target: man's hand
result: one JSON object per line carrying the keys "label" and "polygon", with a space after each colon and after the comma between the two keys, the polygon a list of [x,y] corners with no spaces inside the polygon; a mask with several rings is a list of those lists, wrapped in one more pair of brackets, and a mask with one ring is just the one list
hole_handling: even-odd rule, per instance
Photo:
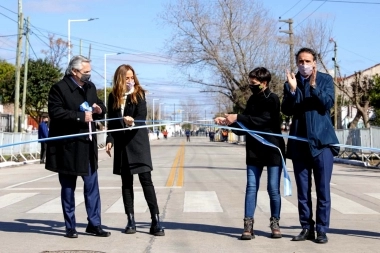
{"label": "man's hand", "polygon": [[92,116],[92,112],[86,111],[85,112],[85,122],[92,122],[93,120]]}
{"label": "man's hand", "polygon": [[237,121],[237,114],[225,114],[226,119],[226,123],[227,125],[231,125],[233,123]]}
{"label": "man's hand", "polygon": [[111,158],[111,155],[112,143],[107,143],[106,146],[106,152]]}
{"label": "man's hand", "polygon": [[214,119],[214,122],[219,125],[225,125],[226,123],[226,118],[222,117],[218,117]]}
{"label": "man's hand", "polygon": [[127,126],[132,126],[134,122],[134,119],[132,117],[128,116],[127,116],[123,118],[124,122]]}
{"label": "man's hand", "polygon": [[290,91],[293,92],[295,92],[297,87],[297,83],[294,73],[290,73],[289,70],[286,71],[287,81],[290,87]]}
{"label": "man's hand", "polygon": [[102,110],[100,106],[95,103],[92,105],[93,111],[93,113],[100,114],[102,113]]}

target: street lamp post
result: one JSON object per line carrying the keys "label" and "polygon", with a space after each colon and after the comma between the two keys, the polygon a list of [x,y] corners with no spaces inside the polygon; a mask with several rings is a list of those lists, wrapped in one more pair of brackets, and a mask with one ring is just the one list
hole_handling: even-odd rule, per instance
{"label": "street lamp post", "polygon": [[71,56],[71,49],[70,32],[70,23],[73,22],[85,22],[92,21],[97,19],[99,18],[91,18],[87,19],[83,19],[71,20],[69,18],[68,23],[68,63],[70,62]]}
{"label": "street lamp post", "polygon": [[160,100],[156,98],[156,99],[151,100],[153,101],[153,106],[152,117],[153,131],[154,133],[155,131],[154,121],[155,107],[155,102],[154,104],[155,100]]}
{"label": "street lamp post", "polygon": [[159,118],[158,116],[159,120],[162,120],[161,115],[161,105],[165,103],[160,103],[159,106]]}

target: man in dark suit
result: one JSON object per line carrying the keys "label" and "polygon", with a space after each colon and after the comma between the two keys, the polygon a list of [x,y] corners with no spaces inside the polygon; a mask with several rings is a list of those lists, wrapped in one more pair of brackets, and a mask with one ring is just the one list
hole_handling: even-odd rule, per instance
{"label": "man in dark suit", "polygon": [[[288,116],[293,116],[289,135],[305,138],[308,142],[288,139],[287,156],[292,160],[297,188],[299,218],[302,229],[301,233],[291,240],[295,241],[314,240],[318,243],[327,243],[328,239],[326,235],[328,231],[330,222],[331,201],[330,192],[330,184],[333,167],[333,156],[338,154],[339,148],[330,145],[339,143],[331,121],[330,110],[334,104],[334,85],[331,75],[316,71],[316,54],[312,49],[306,48],[301,48],[296,55],[298,70],[297,74],[287,72],[287,81],[284,86],[284,98],[282,104],[282,112]],[[311,176],[312,172],[314,176],[317,200],[316,211],[316,223],[313,219],[311,189],[312,183]],[[315,229],[317,233],[317,237],[315,240]]]}
{"label": "man in dark suit", "polygon": [[[42,121],[39,125],[38,132],[38,139],[41,139],[48,138],[48,118],[46,115],[42,117]],[[46,151],[46,147],[47,145],[45,141],[41,141],[43,142],[40,142],[41,146],[40,157],[40,164],[44,164],[45,163]]]}
{"label": "man in dark suit", "polygon": [[101,228],[101,209],[97,170],[98,168],[98,156],[97,139],[96,134],[91,133],[96,131],[94,120],[103,118],[106,111],[104,104],[97,96],[95,85],[90,80],[89,82],[91,70],[90,60],[82,56],[75,56],[71,60],[62,80],[52,86],[49,93],[48,104],[48,109],[50,121],[49,137],[61,136],[84,133],[89,133],[78,137],[65,138],[58,140],[48,142],[47,147],[47,156],[45,168],[58,173],[59,179],[61,186],[61,198],[66,230],[66,237],[71,238],[77,238],[78,236],[76,229],[74,192],[75,192],[77,176],[81,176],[84,182],[84,195],[88,224],[86,232],[96,236],[107,237],[111,234],[105,231]]}

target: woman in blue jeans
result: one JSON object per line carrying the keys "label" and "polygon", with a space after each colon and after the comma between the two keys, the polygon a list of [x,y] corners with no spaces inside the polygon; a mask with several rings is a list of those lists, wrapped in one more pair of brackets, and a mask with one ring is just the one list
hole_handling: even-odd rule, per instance
{"label": "woman in blue jeans", "polygon": [[[260,183],[260,178],[265,165],[267,168],[267,189],[270,200],[271,215],[270,219],[271,237],[278,238],[282,237],[279,225],[281,205],[280,186],[280,177],[282,170],[282,160],[281,155],[278,149],[264,145],[249,134],[242,131],[234,131],[235,134],[241,135],[246,134],[246,153],[247,175],[247,182],[245,200],[244,230],[241,237],[242,240],[251,240],[254,236],[253,226],[254,222],[254,217],[257,201],[257,195]],[[252,93],[242,114],[226,114],[225,117],[218,117],[214,119],[216,123],[222,125],[229,125],[238,129],[240,126],[237,122],[244,125],[247,129],[270,133],[281,134],[280,102],[278,96],[271,91],[268,86],[271,80],[271,75],[269,71],[261,66],[252,70],[249,74],[249,87]],[[285,146],[283,138],[264,134],[260,136],[280,148],[282,154],[284,154]]]}

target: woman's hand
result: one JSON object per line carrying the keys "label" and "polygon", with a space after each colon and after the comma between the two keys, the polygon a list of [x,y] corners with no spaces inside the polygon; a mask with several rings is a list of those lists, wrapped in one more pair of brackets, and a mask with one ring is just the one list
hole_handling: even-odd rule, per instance
{"label": "woman's hand", "polygon": [[134,123],[134,119],[132,117],[128,116],[124,117],[123,118],[124,122],[126,125],[130,127],[131,125],[132,127]]}
{"label": "woman's hand", "polygon": [[107,143],[106,146],[106,152],[111,158],[111,155],[112,143]]}

